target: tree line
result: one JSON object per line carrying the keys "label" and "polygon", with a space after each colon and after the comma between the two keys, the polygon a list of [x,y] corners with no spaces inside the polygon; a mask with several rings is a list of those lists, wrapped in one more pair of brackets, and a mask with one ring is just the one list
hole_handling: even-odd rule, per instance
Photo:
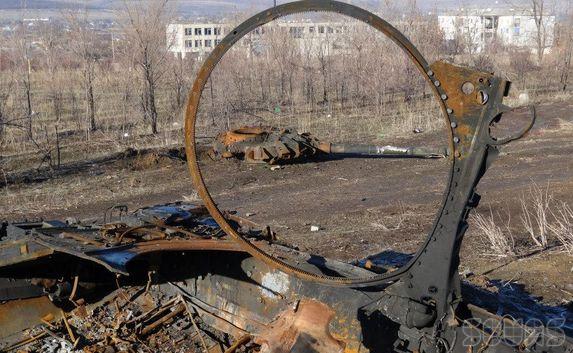
{"label": "tree line", "polygon": [[[180,131],[186,97],[202,58],[192,55],[176,56],[167,48],[166,27],[176,16],[176,9],[169,0],[154,0],[143,3],[126,1],[116,12],[116,28],[107,31],[97,30],[90,21],[90,14],[84,11],[64,13],[60,22],[39,23],[32,26],[22,20],[10,34],[0,36],[0,144],[5,156],[30,151],[39,154],[45,163],[56,168],[61,162],[61,147],[85,144],[99,138],[125,139],[146,136],[159,136],[166,131]],[[228,52],[206,85],[201,113],[203,125],[221,128],[229,125],[231,117],[238,116],[258,122],[272,120],[282,116],[311,116],[318,113],[381,116],[390,116],[414,109],[421,112],[430,92],[416,69],[394,44],[364,25],[350,24],[345,33],[321,39],[319,46],[309,38],[294,39],[286,29],[270,31]],[[536,58],[526,51],[493,43],[480,53],[467,55],[468,39],[460,35],[454,44],[446,42],[434,16],[423,14],[413,3],[404,16],[390,19],[418,48],[430,62],[442,59],[504,74],[517,83],[520,90],[567,90],[573,49],[572,27],[566,22],[558,27],[556,46]]]}

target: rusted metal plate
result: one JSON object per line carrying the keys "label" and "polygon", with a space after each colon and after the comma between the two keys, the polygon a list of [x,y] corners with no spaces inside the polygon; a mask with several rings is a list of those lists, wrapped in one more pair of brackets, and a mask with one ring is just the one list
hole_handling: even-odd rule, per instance
{"label": "rusted metal plate", "polygon": [[278,319],[269,326],[268,331],[257,337],[255,341],[261,345],[261,353],[281,353],[285,352],[296,353],[316,352],[317,353],[341,353],[345,351],[345,345],[341,342],[334,339],[329,330],[329,325],[334,316],[334,310],[323,303],[316,301],[308,300],[304,300],[281,314]]}
{"label": "rusted metal plate", "polygon": [[61,310],[52,303],[46,295],[42,297],[14,300],[0,304],[0,338],[4,338],[23,331],[27,329],[43,323],[42,319],[49,318],[57,320],[61,320]]}
{"label": "rusted metal plate", "polygon": [[44,246],[28,239],[24,239],[17,241],[12,241],[4,243],[0,245],[0,267],[31,261],[39,258],[53,254],[54,250],[49,247]]}

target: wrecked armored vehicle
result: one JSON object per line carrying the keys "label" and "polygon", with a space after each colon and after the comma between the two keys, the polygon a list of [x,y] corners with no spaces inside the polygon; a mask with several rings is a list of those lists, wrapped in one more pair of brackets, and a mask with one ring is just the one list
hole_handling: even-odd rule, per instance
{"label": "wrecked armored vehicle", "polygon": [[309,133],[299,133],[293,128],[280,129],[275,127],[247,126],[241,128],[220,133],[207,153],[214,160],[225,158],[238,158],[250,163],[259,163],[276,164],[306,160],[319,155],[352,156],[397,157],[416,158],[445,158],[447,154],[447,149],[433,150],[416,147],[405,147],[347,144],[323,142]]}
{"label": "wrecked armored vehicle", "polygon": [[[480,200],[475,187],[497,155],[498,147],[524,135],[536,120],[533,108],[530,123],[513,136],[497,139],[490,136],[490,128],[508,109],[502,102],[511,84],[496,75],[439,62],[430,65],[402,34],[378,16],[352,5],[328,0],[308,0],[278,5],[250,18],[228,34],[205,61],[191,92],[186,117],[186,150],[193,183],[205,205],[173,204],[142,209],[127,215],[125,211],[101,224],[50,222],[5,224],[0,237],[0,350],[112,352],[293,352],[339,353],[364,352],[459,353],[508,352],[573,353],[570,320],[559,326],[551,325],[531,327],[509,317],[520,313],[493,314],[496,299],[464,283],[458,272],[460,246],[468,227],[467,216]],[[449,129],[448,156],[450,167],[448,184],[432,228],[422,246],[399,267],[368,266],[362,261],[350,264],[319,257],[276,243],[272,231],[218,208],[207,189],[198,164],[195,125],[202,90],[217,63],[231,46],[252,30],[279,17],[306,11],[329,11],[352,17],[387,35],[408,54],[432,88]]]}

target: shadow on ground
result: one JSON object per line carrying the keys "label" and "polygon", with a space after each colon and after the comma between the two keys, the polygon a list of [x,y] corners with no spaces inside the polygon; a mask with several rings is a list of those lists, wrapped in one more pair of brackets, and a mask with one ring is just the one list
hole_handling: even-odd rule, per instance
{"label": "shadow on ground", "polygon": [[[541,298],[535,297],[525,290],[524,285],[514,282],[495,279],[488,279],[488,288],[484,289],[466,281],[462,281],[462,293],[466,301],[501,316],[509,316],[522,323],[532,326],[544,325],[555,330],[563,330],[568,336],[573,336],[573,303],[569,302],[565,305],[556,306],[546,305],[541,302]],[[414,254],[405,254],[391,250],[387,250],[357,262],[358,265],[364,265],[368,260],[377,267],[384,268],[394,268],[403,266],[412,258]]]}

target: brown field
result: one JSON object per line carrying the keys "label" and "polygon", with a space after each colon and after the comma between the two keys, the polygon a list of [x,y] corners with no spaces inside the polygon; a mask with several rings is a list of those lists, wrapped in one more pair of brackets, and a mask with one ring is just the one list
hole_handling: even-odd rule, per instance
{"label": "brown field", "polygon": [[[366,159],[361,158],[329,159],[285,166],[272,172],[267,166],[251,165],[231,160],[216,162],[203,158],[201,167],[214,198],[223,209],[232,210],[259,223],[270,225],[282,241],[305,251],[351,261],[390,250],[405,253],[414,252],[426,233],[441,199],[447,165],[445,160]],[[531,184],[546,189],[552,195],[555,205],[559,202],[573,203],[573,100],[539,105],[539,118],[532,132],[526,138],[502,148],[500,155],[479,185],[482,201],[476,212],[485,216],[493,215],[495,223],[514,238],[516,258],[496,256],[482,234],[474,227],[470,227],[462,251],[462,271],[473,273],[476,283],[483,285],[490,282],[480,282],[480,273],[486,273],[489,280],[523,284],[525,290],[551,304],[563,304],[573,300],[573,259],[551,235],[548,250],[537,252],[523,225],[520,198],[529,199]],[[199,201],[191,183],[188,171],[180,149],[155,148],[138,153],[125,154],[72,168],[68,175],[55,176],[42,181],[9,183],[1,191],[0,218],[10,220],[41,218],[48,219],[72,217],[101,220],[105,210],[112,205],[127,204],[130,209],[178,200]],[[395,143],[434,144],[441,138],[437,131],[411,135],[404,134],[382,140]],[[320,232],[310,232],[311,225],[320,226]]]}

